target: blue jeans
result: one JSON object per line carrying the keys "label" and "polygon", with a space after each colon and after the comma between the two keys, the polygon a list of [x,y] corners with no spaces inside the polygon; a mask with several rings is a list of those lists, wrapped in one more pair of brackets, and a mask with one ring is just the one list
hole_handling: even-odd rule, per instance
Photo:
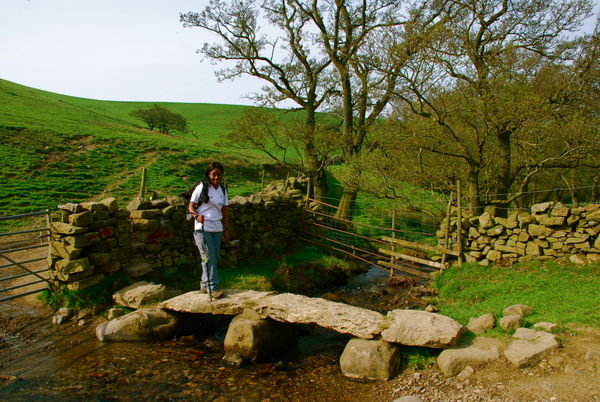
{"label": "blue jeans", "polygon": [[[205,232],[197,229],[194,233],[195,242],[201,254],[202,266],[202,275],[200,285],[201,290],[209,290],[213,291],[218,289],[219,280],[217,267],[222,236],[223,236],[223,232]],[[202,242],[205,242],[208,250],[208,259],[204,254],[205,252],[202,246]]]}

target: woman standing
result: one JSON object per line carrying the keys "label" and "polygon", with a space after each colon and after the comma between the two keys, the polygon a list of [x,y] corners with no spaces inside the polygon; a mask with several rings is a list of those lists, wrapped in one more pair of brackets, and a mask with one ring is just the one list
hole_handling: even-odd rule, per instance
{"label": "woman standing", "polygon": [[221,186],[224,170],[223,166],[218,162],[211,162],[205,172],[205,180],[194,189],[188,206],[188,210],[194,218],[194,234],[195,242],[200,252],[202,261],[202,276],[200,286],[201,292],[207,292],[214,298],[219,298],[223,296],[223,292],[219,288],[219,280],[217,267],[221,241],[229,241],[228,226],[228,202],[227,191]]}

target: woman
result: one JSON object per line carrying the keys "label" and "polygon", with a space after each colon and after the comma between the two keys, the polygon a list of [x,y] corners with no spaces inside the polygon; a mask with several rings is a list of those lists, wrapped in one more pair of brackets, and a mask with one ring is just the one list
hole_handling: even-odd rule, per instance
{"label": "woman", "polygon": [[195,242],[200,252],[202,261],[202,276],[200,286],[201,292],[207,292],[214,298],[219,298],[223,296],[223,292],[219,288],[219,282],[217,266],[221,241],[229,241],[228,228],[228,199],[226,190],[221,186],[224,170],[223,166],[218,162],[212,162],[206,170],[204,181],[197,186],[193,192],[188,206],[188,210],[194,218],[194,234]]}

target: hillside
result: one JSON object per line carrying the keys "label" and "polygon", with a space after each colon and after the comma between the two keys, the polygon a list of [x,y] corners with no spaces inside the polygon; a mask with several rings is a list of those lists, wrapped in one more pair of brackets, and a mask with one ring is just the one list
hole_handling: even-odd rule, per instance
{"label": "hillside", "polygon": [[31,212],[48,208],[52,210],[60,203],[76,202],[113,196],[123,203],[135,196],[139,188],[141,167],[148,169],[148,190],[164,194],[178,194],[203,175],[204,167],[210,160],[221,160],[227,169],[226,178],[232,195],[243,194],[256,190],[259,185],[263,160],[258,154],[226,147],[219,139],[226,132],[228,122],[238,117],[247,106],[181,103],[158,103],[188,119],[189,132],[166,135],[144,129],[142,123],[129,115],[132,110],[150,107],[153,103],[100,101],[55,94],[0,80],[0,176],[3,184],[0,188],[0,216]]}

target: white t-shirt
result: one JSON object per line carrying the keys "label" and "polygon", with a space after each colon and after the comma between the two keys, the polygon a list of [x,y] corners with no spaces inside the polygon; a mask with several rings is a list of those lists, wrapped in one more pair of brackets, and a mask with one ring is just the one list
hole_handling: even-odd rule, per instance
{"label": "white t-shirt", "polygon": [[[208,202],[200,204],[200,197],[204,183],[200,183],[193,191],[190,201],[197,204],[196,213],[204,216],[204,230],[207,232],[223,232],[222,213],[222,207],[228,205],[228,201],[227,192],[224,193],[220,185],[216,190],[211,184],[209,187],[208,194],[209,198]],[[195,220],[194,227],[195,230],[202,230],[202,224]]]}

